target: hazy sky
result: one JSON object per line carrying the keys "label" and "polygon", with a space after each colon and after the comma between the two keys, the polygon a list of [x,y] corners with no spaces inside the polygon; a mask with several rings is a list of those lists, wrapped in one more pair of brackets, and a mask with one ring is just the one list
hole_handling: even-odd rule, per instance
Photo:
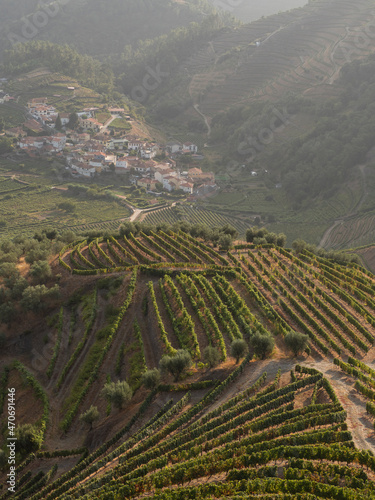
{"label": "hazy sky", "polygon": [[235,15],[243,21],[247,22],[256,20],[263,16],[266,16],[294,8],[301,7],[307,4],[309,0],[221,0],[218,2],[224,9],[224,5],[228,6],[227,10],[231,11]]}

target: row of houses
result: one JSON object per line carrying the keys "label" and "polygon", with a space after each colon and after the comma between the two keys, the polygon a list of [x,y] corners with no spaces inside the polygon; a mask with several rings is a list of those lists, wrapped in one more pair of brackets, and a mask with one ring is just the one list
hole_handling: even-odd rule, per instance
{"label": "row of houses", "polygon": [[28,152],[29,154],[37,152],[42,153],[60,153],[65,148],[66,142],[66,135],[59,133],[49,136],[44,136],[32,137],[28,136],[24,137],[19,140],[18,145],[20,149]]}
{"label": "row of houses", "polygon": [[198,146],[190,142],[186,142],[182,143],[174,141],[167,143],[166,148],[169,152],[170,154],[189,153],[196,154],[198,151]]}

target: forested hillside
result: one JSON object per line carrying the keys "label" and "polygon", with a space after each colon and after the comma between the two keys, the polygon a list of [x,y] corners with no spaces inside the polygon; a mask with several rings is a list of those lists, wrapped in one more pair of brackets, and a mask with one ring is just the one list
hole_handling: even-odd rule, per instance
{"label": "forested hillside", "polygon": [[[272,183],[281,182],[289,198],[297,202],[323,195],[330,196],[352,175],[353,167],[366,161],[366,156],[374,144],[373,139],[375,132],[374,104],[375,96],[375,56],[371,55],[363,61],[355,61],[344,66],[337,84],[339,88],[338,98],[320,101],[306,97],[287,97],[271,104],[267,103],[237,107],[216,115],[212,122],[212,141],[219,144],[225,141],[238,146],[235,156],[238,161],[252,159],[252,169],[267,168],[271,175]],[[275,117],[277,126],[294,128],[292,123],[303,117],[310,117],[310,130],[283,144],[278,144],[276,149],[264,147],[258,153],[248,140],[254,130],[263,130],[267,128],[274,108],[284,111]],[[223,161],[229,162],[233,155],[231,150],[232,156],[224,156]]]}
{"label": "forested hillside", "polygon": [[109,93],[113,91],[114,85],[114,76],[111,67],[98,61],[90,56],[80,54],[68,45],[64,45],[54,44],[50,42],[36,40],[25,44],[18,44],[13,48],[3,53],[2,63],[0,66],[1,70],[7,74],[18,75],[32,70],[39,67],[47,67],[52,71],[59,72],[76,79],[82,84],[103,93]]}
{"label": "forested hillside", "polygon": [[27,41],[34,38],[61,44],[72,44],[79,52],[101,57],[115,53],[121,53],[126,45],[153,38],[169,32],[173,29],[182,26],[186,26],[192,22],[198,22],[214,10],[210,2],[206,0],[189,0],[189,2],[180,2],[173,0],[111,0],[104,2],[100,0],[60,1],[40,4],[37,0],[15,2],[8,0],[0,0],[0,7],[1,14],[0,25],[1,49],[8,48],[10,44],[18,40]]}

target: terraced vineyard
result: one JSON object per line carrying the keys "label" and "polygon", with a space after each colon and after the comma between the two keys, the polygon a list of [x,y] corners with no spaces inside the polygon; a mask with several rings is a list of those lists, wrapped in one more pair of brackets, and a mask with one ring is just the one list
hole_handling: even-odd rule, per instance
{"label": "terraced vineyard", "polygon": [[[55,263],[65,295],[58,307],[30,334],[28,350],[20,356],[14,344],[6,345],[2,355],[9,361],[0,381],[0,396],[11,382],[19,395],[19,422],[25,423],[30,418],[20,407],[37,404],[32,423],[37,426],[44,448],[17,465],[18,488],[15,498],[50,499],[81,498],[307,498],[361,499],[375,498],[374,369],[371,364],[375,334],[375,276],[356,265],[342,266],[304,251],[298,255],[282,247],[241,244],[225,254],[181,231],[153,232],[80,241],[62,249]],[[165,378],[152,391],[141,385],[144,372],[157,368],[163,355],[172,357],[181,349],[189,352],[194,364],[180,381]],[[126,379],[134,394],[124,409],[115,410],[101,394],[104,384]],[[298,360],[288,351],[285,339],[291,329],[308,335],[311,352],[300,354]],[[275,346],[270,360],[255,356],[253,339],[258,335],[273,337]],[[233,341],[244,340],[249,352],[239,365],[232,357]],[[93,404],[98,408],[98,421],[89,431],[80,418]],[[209,370],[204,361],[207,346],[215,347],[220,357],[218,368]],[[347,374],[358,380],[355,406],[348,401],[350,389]],[[0,445],[4,444],[5,433],[0,435]]]}
{"label": "terraced vineyard", "polygon": [[[337,76],[340,69],[348,60],[348,50],[359,45],[355,40],[359,33],[364,33],[367,25],[372,21],[372,3],[367,0],[356,1],[323,1],[311,2],[303,8],[262,19],[221,35],[212,42],[211,46],[192,57],[188,64],[189,72],[193,75],[189,89],[192,97],[200,96],[200,110],[210,118],[224,109],[237,104],[250,101],[276,98],[288,91],[305,92],[314,92],[318,89],[319,95],[332,95],[331,84]],[[373,50],[373,40],[369,39],[365,46],[356,51],[355,57],[364,56]],[[255,41],[261,43],[257,48]]]}
{"label": "terraced vineyard", "polygon": [[[232,376],[211,391],[197,404],[189,406],[189,393],[172,406],[168,404],[132,438],[110,452],[103,447],[100,460],[92,454],[67,474],[35,494],[31,498],[95,498],[140,498],[152,494],[152,498],[220,498],[227,497],[262,498],[269,494],[274,498],[285,498],[282,493],[288,493],[287,498],[293,498],[298,492],[300,498],[362,498],[371,498],[375,490],[369,474],[357,465],[366,465],[372,471],[375,465],[373,455],[356,451],[345,422],[346,414],[326,379],[317,371],[296,367],[296,372],[291,372],[292,379],[281,384],[278,377],[265,390],[261,387],[265,377],[261,376],[254,384],[211,411],[209,404],[230,384]],[[299,403],[302,399],[308,404],[303,408]]]}
{"label": "terraced vineyard", "polygon": [[183,206],[177,210],[174,208],[168,208],[147,214],[143,220],[145,222],[155,225],[162,223],[172,224],[181,221],[186,221],[192,224],[197,224],[201,223],[209,225],[210,227],[215,226],[222,226],[226,224],[229,224],[236,228],[243,237],[248,227],[248,225],[239,218],[228,216],[209,210],[193,207]]}
{"label": "terraced vineyard", "polygon": [[[66,196],[66,192],[46,186],[23,183],[5,177],[0,179],[0,220],[6,221],[6,225],[0,228],[0,237],[11,237],[21,232],[26,236],[31,236],[45,228],[55,227],[60,230],[86,231],[92,229],[99,230],[116,230],[121,224],[122,220],[129,216],[129,209],[118,202],[107,200],[99,200],[79,199],[72,197]],[[67,212],[59,208],[59,204],[69,199],[76,207],[77,213]]]}
{"label": "terraced vineyard", "polygon": [[348,220],[343,221],[339,223],[334,227],[329,236],[328,244],[330,248],[337,249],[345,247],[358,247],[368,245],[373,243],[375,234],[375,213],[370,213],[361,217],[354,217]]}
{"label": "terraced vineyard", "polygon": [[[213,278],[217,294],[221,290],[230,290],[230,295],[244,297],[255,300],[259,314],[265,323],[265,327],[283,335],[292,327],[302,331],[309,336],[316,356],[327,357],[352,354],[365,355],[372,346],[375,332],[375,302],[374,297],[375,279],[357,266],[345,268],[305,252],[298,256],[280,247],[255,249],[252,245],[238,245],[235,252],[224,256],[202,243],[197,246],[192,238],[186,234],[160,231],[149,236],[142,234],[138,239],[131,235],[130,238],[84,241],[67,250],[63,249],[60,254],[60,262],[68,270],[80,275],[91,275],[131,269],[138,265],[162,275],[164,269],[169,268],[190,270],[194,276],[195,272],[213,273],[218,272],[229,277],[232,284],[222,276]],[[200,300],[202,295],[193,285],[195,276],[187,282],[177,278],[178,283]],[[253,324],[254,316],[246,307],[250,329],[264,328],[259,323]],[[210,291],[206,289],[207,299],[210,300]],[[228,303],[229,310],[234,304]]]}

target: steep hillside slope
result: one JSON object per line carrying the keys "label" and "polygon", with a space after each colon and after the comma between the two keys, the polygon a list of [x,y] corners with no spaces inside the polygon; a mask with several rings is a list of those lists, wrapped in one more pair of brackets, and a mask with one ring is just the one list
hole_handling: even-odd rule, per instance
{"label": "steep hillside slope", "polygon": [[187,25],[191,22],[199,22],[206,15],[214,10],[211,4],[205,0],[189,0],[189,2],[181,2],[174,0],[128,0],[124,1],[112,0],[104,2],[97,0],[82,0],[78,1],[62,0],[41,3],[35,0],[17,2],[16,6],[10,0],[1,0],[0,7],[2,13],[0,24],[1,49],[8,48],[14,43],[28,41],[33,39],[44,40],[60,44],[72,44],[79,52],[102,57],[109,54],[120,53],[126,45],[165,34],[175,28]]}
{"label": "steep hillside slope", "polygon": [[[189,495],[233,496],[241,491],[261,497],[273,491],[337,498],[350,494],[357,498],[373,498],[374,456],[359,448],[375,452],[371,404],[375,373],[371,363],[375,333],[375,276],[354,264],[341,265],[300,249],[298,254],[278,246],[240,243],[226,254],[184,232],[154,231],[145,228],[145,233],[110,236],[72,243],[61,250],[52,263],[60,286],[60,299],[52,301],[42,315],[30,306],[18,324],[3,325],[0,392],[3,411],[7,386],[16,388],[17,425],[31,423],[43,448],[34,447],[17,457],[18,469],[18,498],[116,498],[115,490],[125,498],[147,494],[162,498],[185,498]],[[189,352],[194,364],[176,382],[164,374],[163,383],[149,393],[141,383],[143,373],[157,367],[164,356],[174,357],[179,348]],[[130,401],[120,410],[102,396],[102,389],[106,383],[126,380],[134,393]],[[290,374],[297,362],[288,347],[287,337],[291,330],[306,334],[310,347],[299,354],[298,362],[319,370],[298,367]],[[250,352],[239,367],[232,356],[233,342],[243,340]],[[207,346],[214,347],[219,354],[219,365],[209,371],[205,359]],[[87,429],[79,416],[87,412],[94,405],[98,412],[93,429]],[[6,431],[2,429],[1,446],[5,445]],[[22,311],[27,299],[14,306]],[[259,348],[259,338],[270,347]],[[158,491],[171,486],[174,491]],[[343,378],[342,370],[353,379]],[[32,417],[27,408],[35,407]],[[367,473],[358,464],[368,466]]]}

